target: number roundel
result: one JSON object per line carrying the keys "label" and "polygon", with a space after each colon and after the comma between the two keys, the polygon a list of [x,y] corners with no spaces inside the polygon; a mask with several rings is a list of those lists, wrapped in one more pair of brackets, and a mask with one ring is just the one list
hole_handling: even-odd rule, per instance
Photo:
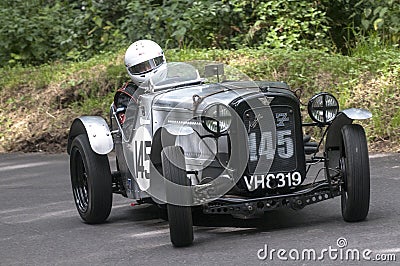
{"label": "number roundel", "polygon": [[150,186],[150,164],[151,142],[151,135],[145,127],[142,126],[137,129],[133,138],[132,145],[133,158],[134,168],[134,172],[137,176],[136,175],[136,180],[141,190],[146,191]]}

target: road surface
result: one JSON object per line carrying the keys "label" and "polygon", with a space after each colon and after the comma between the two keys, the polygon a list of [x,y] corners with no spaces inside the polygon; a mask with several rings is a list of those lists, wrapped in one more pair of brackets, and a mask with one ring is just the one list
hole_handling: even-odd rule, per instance
{"label": "road surface", "polygon": [[[325,265],[347,264],[363,265],[370,259],[370,264],[392,265],[400,262],[400,154],[382,155],[372,155],[371,160],[371,204],[368,219],[360,223],[347,223],[342,220],[340,208],[340,197],[309,206],[299,211],[285,210],[271,212],[256,220],[240,220],[224,216],[201,216],[196,218],[194,227],[195,241],[192,247],[177,249],[170,245],[168,223],[160,218],[157,208],[150,205],[129,206],[132,201],[114,194],[113,208],[107,223],[100,225],[87,225],[81,221],[74,205],[69,177],[68,154],[0,154],[0,265],[187,265],[282,265],[315,264],[312,251],[316,252],[316,260],[321,259]],[[393,260],[396,256],[397,262],[377,262],[377,259]],[[357,252],[361,257],[359,262],[353,260]]]}

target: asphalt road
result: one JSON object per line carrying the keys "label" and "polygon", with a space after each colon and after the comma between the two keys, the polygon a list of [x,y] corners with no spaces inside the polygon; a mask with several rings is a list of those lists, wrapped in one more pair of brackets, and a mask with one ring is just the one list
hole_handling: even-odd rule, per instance
{"label": "asphalt road", "polygon": [[[312,264],[316,262],[308,260],[307,250],[313,249],[325,265],[348,264],[363,265],[367,264],[361,253],[374,264],[390,265],[399,264],[400,258],[400,154],[384,155],[376,155],[371,157],[371,204],[368,219],[360,223],[347,223],[342,220],[339,197],[310,206],[299,211],[285,210],[271,212],[256,220],[239,220],[223,216],[200,216],[195,219],[195,241],[192,247],[177,249],[170,245],[168,223],[158,217],[158,210],[150,205],[130,206],[131,201],[114,194],[113,209],[107,223],[100,225],[88,225],[82,222],[74,206],[69,178],[68,159],[67,154],[0,154],[0,265],[179,265],[183,264],[198,265],[273,265]],[[345,254],[349,249],[358,251],[361,257],[359,262],[347,261]],[[288,258],[288,261],[279,260],[276,252],[262,260],[257,257],[265,257],[264,249],[267,244],[269,255],[272,249],[282,249],[280,258]],[[395,257],[389,254],[395,254],[397,261],[384,263],[371,260],[381,258],[391,260]],[[344,237],[348,246],[338,246],[337,240]],[[297,255],[296,249],[299,255],[299,261],[294,261]],[[349,252],[347,258],[353,258]]]}

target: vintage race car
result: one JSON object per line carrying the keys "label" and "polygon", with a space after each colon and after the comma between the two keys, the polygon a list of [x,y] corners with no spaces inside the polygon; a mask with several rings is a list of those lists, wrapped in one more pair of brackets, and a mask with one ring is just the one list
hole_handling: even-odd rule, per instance
{"label": "vintage race car", "polygon": [[[370,190],[370,175],[367,142],[363,126],[352,124],[354,120],[371,118],[371,112],[355,108],[339,111],[338,101],[329,93],[318,93],[309,100],[308,113],[311,119],[306,123],[302,120],[300,100],[287,84],[282,82],[253,81],[232,67],[216,63],[192,62],[165,64],[149,79],[133,92],[128,106],[118,107],[114,102],[111,106],[109,123],[99,116],[83,116],[75,119],[70,129],[67,149],[70,156],[70,170],[73,194],[79,215],[86,223],[102,223],[109,216],[112,205],[112,193],[116,193],[140,203],[152,203],[167,211],[171,241],[174,246],[187,246],[193,242],[192,210],[200,210],[205,214],[228,214],[241,218],[257,217],[267,211],[287,207],[299,210],[307,205],[340,196],[343,220],[350,222],[365,220],[369,210]],[[319,127],[322,133],[318,142],[304,133],[303,127]],[[115,154],[117,170],[111,173],[109,158]],[[318,173],[311,174],[310,168],[313,164],[319,168]]]}

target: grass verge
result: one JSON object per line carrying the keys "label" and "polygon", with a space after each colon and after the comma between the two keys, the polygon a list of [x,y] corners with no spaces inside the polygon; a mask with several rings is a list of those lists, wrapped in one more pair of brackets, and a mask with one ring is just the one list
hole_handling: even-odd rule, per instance
{"label": "grass verge", "polygon": [[[342,109],[352,107],[367,108],[374,114],[373,119],[361,123],[366,127],[371,150],[376,151],[400,152],[400,95],[399,91],[400,77],[400,60],[397,49],[368,49],[364,47],[354,50],[350,56],[346,56],[307,49],[301,51],[244,49],[240,50],[169,50],[165,52],[169,61],[213,60],[223,62],[236,67],[255,80],[285,81],[294,89],[300,89],[302,102],[307,103],[308,98],[315,93],[325,91],[333,93],[339,100]],[[106,117],[115,91],[128,79],[123,63],[124,50],[114,54],[103,54],[84,62],[51,63],[37,67],[0,68],[0,151],[39,151],[56,152],[65,151],[68,129],[74,118],[80,115],[101,115]]]}

